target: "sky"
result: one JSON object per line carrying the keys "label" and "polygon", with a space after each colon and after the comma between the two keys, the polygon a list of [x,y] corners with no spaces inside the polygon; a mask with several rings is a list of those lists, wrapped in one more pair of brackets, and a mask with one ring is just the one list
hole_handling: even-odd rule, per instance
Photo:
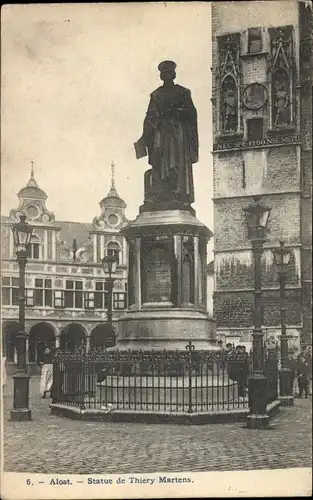
{"label": "sky", "polygon": [[213,231],[213,193],[211,87],[211,4],[203,2],[186,3],[66,4],[52,4],[7,6],[2,8],[1,84],[2,98],[1,159],[1,214],[6,215],[18,205],[17,193],[27,182],[30,176],[30,164],[34,162],[35,179],[48,196],[47,209],[54,212],[57,220],[91,222],[100,212],[99,202],[110,190],[111,161],[115,163],[115,178],[117,191],[127,204],[127,217],[132,220],[138,213],[138,207],[143,201],[143,175],[149,167],[146,157],[136,161],[133,144],[142,135],[142,127],[151,92],[162,84],[157,67],[162,60],[171,59],[177,63],[176,82],[190,89],[198,114],[199,144],[199,162],[193,166],[197,217]]}

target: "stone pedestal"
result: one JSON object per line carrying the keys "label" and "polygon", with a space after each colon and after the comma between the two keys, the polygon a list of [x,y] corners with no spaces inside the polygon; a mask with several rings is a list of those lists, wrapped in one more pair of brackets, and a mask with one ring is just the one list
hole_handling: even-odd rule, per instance
{"label": "stone pedestal", "polygon": [[196,349],[214,349],[216,341],[215,334],[215,322],[206,313],[206,268],[207,260],[206,253],[207,243],[212,235],[211,231],[195,217],[193,210],[183,210],[179,209],[144,211],[141,206],[141,212],[133,222],[123,229],[122,233],[128,241],[129,253],[128,298],[128,310],[119,320],[117,349],[147,350],[154,349],[174,349],[185,350],[187,344],[190,339]]}
{"label": "stone pedestal", "polygon": [[218,406],[225,408],[229,405],[233,404],[233,400],[238,398],[238,389],[237,384],[225,377],[212,377],[211,383],[203,386],[203,379],[194,375],[190,384],[188,377],[176,376],[178,377],[160,377],[154,376],[134,377],[124,376],[123,378],[114,376],[107,376],[103,382],[97,383],[96,394],[96,401],[100,403],[103,407],[109,406],[121,409],[128,409],[142,411],[188,411],[188,407],[193,409],[193,411],[205,411],[214,410]]}
{"label": "stone pedestal", "polygon": [[29,408],[29,384],[30,376],[22,372],[18,372],[13,376],[14,390],[13,408],[11,411],[11,421],[26,421],[31,420],[31,411]]}

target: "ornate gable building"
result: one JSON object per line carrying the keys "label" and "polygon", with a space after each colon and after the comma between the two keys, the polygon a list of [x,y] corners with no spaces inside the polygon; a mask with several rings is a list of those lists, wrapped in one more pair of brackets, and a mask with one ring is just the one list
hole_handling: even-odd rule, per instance
{"label": "ornate gable building", "polygon": [[300,343],[311,343],[312,334],[311,269],[312,247],[312,220],[311,216],[312,186],[312,2],[281,1],[259,2],[215,2],[212,6],[213,57],[212,61],[213,91],[213,136],[215,239],[215,284],[214,307],[218,337],[233,341],[251,341],[254,279],[253,259],[243,211],[255,195],[261,195],[261,202],[272,207],[262,261],[263,325],[268,337],[278,338],[280,334],[280,316],[278,272],[273,261],[272,249],[283,239],[292,252],[287,278],[287,333],[292,337],[289,342],[291,346],[298,348]]}
{"label": "ornate gable building", "polygon": [[18,329],[18,270],[11,227],[17,221],[22,212],[27,215],[27,220],[34,228],[26,271],[26,330],[29,334],[27,353],[29,364],[35,364],[40,358],[46,346],[58,346],[74,350],[83,342],[87,348],[91,345],[108,345],[112,342],[106,325],[107,309],[107,296],[104,272],[100,260],[107,254],[118,254],[119,262],[115,277],[113,296],[113,322],[117,320],[127,305],[127,253],[126,242],[119,232],[128,222],[125,212],[126,204],[118,195],[114,181],[114,167],[112,163],[112,179],[109,194],[100,201],[101,213],[90,223],[56,221],[53,213],[46,208],[47,195],[37,184],[32,166],[31,176],[26,186],[18,192],[19,204],[17,208],[11,210],[8,217],[2,217],[1,231],[2,263],[2,321],[3,349],[9,363],[16,361],[15,334]]}

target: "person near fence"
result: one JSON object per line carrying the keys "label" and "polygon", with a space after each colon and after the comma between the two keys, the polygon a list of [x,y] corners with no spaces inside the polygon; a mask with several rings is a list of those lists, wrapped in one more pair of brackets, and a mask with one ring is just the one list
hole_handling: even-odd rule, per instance
{"label": "person near fence", "polygon": [[235,350],[235,354],[233,359],[229,363],[229,378],[238,383],[238,395],[239,399],[245,398],[245,392],[248,385],[249,366],[248,359],[248,354],[245,346],[237,345]]}
{"label": "person near fence", "polygon": [[227,354],[232,354],[234,350],[233,345],[232,343],[226,343],[226,350]]}
{"label": "person near fence", "polygon": [[309,385],[311,368],[305,356],[300,354],[298,357],[297,368],[298,385],[299,393],[299,397],[301,398],[304,391],[305,397],[306,398],[308,398],[309,394]]}
{"label": "person near fence", "polygon": [[307,346],[306,353],[307,361],[309,365],[310,369],[310,373],[309,388],[309,395],[312,394],[312,348],[309,344],[309,346]]}
{"label": "person near fence", "polygon": [[288,354],[287,367],[291,370],[290,385],[290,394],[294,394],[295,378],[296,378],[297,368],[297,361],[293,349],[289,349]]}
{"label": "person near fence", "polygon": [[42,359],[41,366],[40,392],[42,398],[46,398],[47,393],[50,392],[50,396],[51,395],[53,380],[53,368],[52,353],[50,349],[46,348],[44,352],[43,361]]}

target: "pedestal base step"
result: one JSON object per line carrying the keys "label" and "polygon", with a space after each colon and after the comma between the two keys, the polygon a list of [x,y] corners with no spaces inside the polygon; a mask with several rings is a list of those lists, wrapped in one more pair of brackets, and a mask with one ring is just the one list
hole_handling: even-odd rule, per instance
{"label": "pedestal base step", "polygon": [[[117,410],[102,410],[99,408],[91,408],[83,409],[79,407],[73,407],[53,402],[50,406],[52,415],[53,414],[72,419],[89,421],[120,422],[131,422],[157,424],[166,423],[188,425],[201,425],[218,423],[245,422],[249,413],[248,408],[234,408],[230,410],[220,410],[205,412],[195,412],[191,413],[185,412],[147,411]],[[280,403],[274,402],[267,406],[267,414],[270,420],[278,412]]]}
{"label": "pedestal base step", "polygon": [[11,420],[14,421],[28,421],[32,420],[31,415],[31,410],[29,409],[12,409],[11,412]]}

